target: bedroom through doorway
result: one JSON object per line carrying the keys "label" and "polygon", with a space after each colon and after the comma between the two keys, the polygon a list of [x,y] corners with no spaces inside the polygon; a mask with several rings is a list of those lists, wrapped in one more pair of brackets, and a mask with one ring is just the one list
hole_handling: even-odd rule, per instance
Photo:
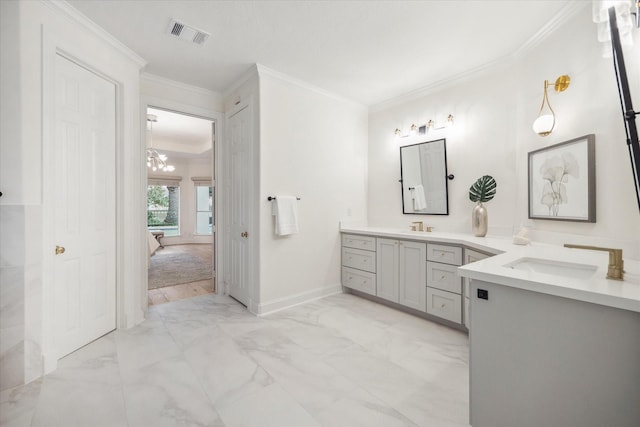
{"label": "bedroom through doorway", "polygon": [[149,252],[148,273],[148,305],[155,305],[215,292],[215,192],[213,139],[215,122],[209,119],[153,107],[148,107],[147,112],[146,152],[147,156],[147,223]]}

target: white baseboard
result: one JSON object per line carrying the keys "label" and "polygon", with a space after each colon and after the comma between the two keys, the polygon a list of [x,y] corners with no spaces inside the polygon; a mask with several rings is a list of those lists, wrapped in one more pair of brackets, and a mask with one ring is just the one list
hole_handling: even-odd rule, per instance
{"label": "white baseboard", "polygon": [[274,313],[278,311],[325,297],[336,294],[343,293],[342,287],[340,283],[336,284],[289,296],[258,304],[254,306],[257,310],[253,312],[259,316],[261,316]]}

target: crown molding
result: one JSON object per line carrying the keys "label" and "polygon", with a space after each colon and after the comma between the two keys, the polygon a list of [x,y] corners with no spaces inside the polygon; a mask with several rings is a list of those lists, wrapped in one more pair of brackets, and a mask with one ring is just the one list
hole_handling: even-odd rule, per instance
{"label": "crown molding", "polygon": [[91,20],[64,0],[41,0],[41,2],[48,7],[80,25],[92,33],[106,42],[118,51],[131,60],[141,69],[147,65],[147,61],[117,39],[97,24]]}
{"label": "crown molding", "polygon": [[578,1],[576,2],[568,3],[549,21],[537,32],[511,55],[515,58],[520,58],[532,50],[540,44],[553,33],[577,14],[586,7],[591,5],[591,2]]}
{"label": "crown molding", "polygon": [[405,103],[410,102],[440,91],[476,78],[482,74],[491,71],[495,71],[502,67],[504,67],[513,62],[513,58],[509,55],[466,71],[445,78],[423,87],[411,91],[399,96],[391,98],[381,102],[374,104],[369,107],[369,113],[374,113],[388,109]]}
{"label": "crown molding", "polygon": [[584,8],[592,3],[577,0],[564,6],[556,15],[514,52],[496,60],[482,65],[473,69],[459,73],[441,80],[429,85],[416,89],[406,93],[372,105],[369,108],[369,112],[373,113],[385,110],[404,103],[409,102],[472,79],[484,72],[492,71],[505,66],[522,57],[540,44],[554,32]]}
{"label": "crown molding", "polygon": [[257,64],[252,64],[248,69],[235,80],[223,91],[222,95],[225,100],[232,96],[235,91],[245,83],[254,77],[258,78]]}
{"label": "crown molding", "polygon": [[148,82],[158,84],[164,86],[172,87],[177,89],[190,92],[201,95],[217,97],[221,97],[220,93],[212,90],[200,87],[177,81],[146,72],[142,72],[141,75],[141,80],[145,80]]}
{"label": "crown molding", "polygon": [[357,107],[366,109],[367,107],[363,104],[353,100],[334,93],[299,79],[290,76],[281,72],[272,69],[260,64],[256,64],[256,68],[259,76],[263,75],[272,77],[290,84],[296,86],[312,91],[319,94]]}

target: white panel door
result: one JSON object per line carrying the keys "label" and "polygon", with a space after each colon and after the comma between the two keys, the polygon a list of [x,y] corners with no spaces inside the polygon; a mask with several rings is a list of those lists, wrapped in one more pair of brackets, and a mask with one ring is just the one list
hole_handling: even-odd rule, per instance
{"label": "white panel door", "polygon": [[378,238],[376,246],[376,279],[377,283],[376,290],[376,295],[381,298],[389,300],[394,302],[398,302],[398,269],[399,265],[398,250],[398,241],[389,239]]}
{"label": "white panel door", "polygon": [[116,88],[114,84],[63,57],[56,55],[55,70],[55,138],[54,143],[55,163],[52,167],[52,176],[45,177],[55,182],[54,231],[55,242],[59,247],[54,258],[54,275],[53,282],[55,289],[56,351],[59,358],[70,353],[116,328],[116,234],[115,199]]}
{"label": "white panel door", "polygon": [[249,250],[248,239],[254,237],[248,235],[249,222],[248,201],[248,190],[251,162],[250,154],[251,134],[251,126],[249,108],[244,108],[228,119],[228,123],[230,159],[229,165],[230,169],[230,192],[229,196],[230,248],[230,271],[228,287],[228,294],[246,306],[249,301],[248,278],[248,264]]}
{"label": "white panel door", "polygon": [[427,248],[425,243],[399,241],[399,303],[406,306],[422,311],[426,311],[426,252]]}

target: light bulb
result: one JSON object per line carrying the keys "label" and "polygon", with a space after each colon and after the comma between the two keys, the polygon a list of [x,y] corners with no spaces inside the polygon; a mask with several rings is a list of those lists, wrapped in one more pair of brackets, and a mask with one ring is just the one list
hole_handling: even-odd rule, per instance
{"label": "light bulb", "polygon": [[552,114],[545,114],[540,116],[535,120],[533,124],[533,128],[534,132],[535,132],[541,136],[548,136],[552,131],[555,125],[555,116]]}

